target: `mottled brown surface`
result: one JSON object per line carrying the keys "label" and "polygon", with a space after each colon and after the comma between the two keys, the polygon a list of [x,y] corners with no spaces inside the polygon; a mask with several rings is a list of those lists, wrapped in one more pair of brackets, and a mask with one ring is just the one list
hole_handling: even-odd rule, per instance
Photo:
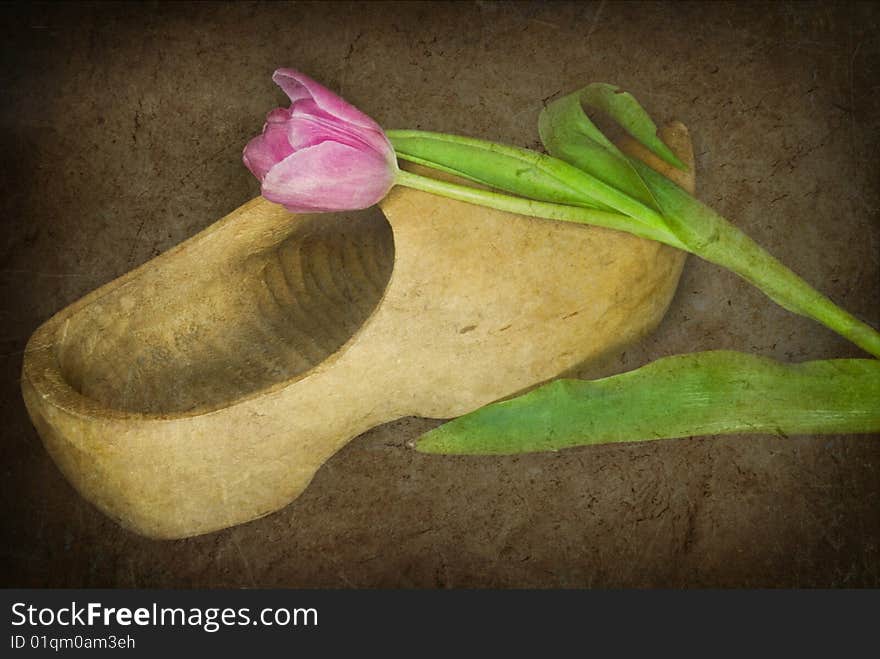
{"label": "mottled brown surface", "polygon": [[[240,163],[240,148],[260,127],[262,113],[283,99],[268,79],[276,65],[294,65],[336,89],[387,126],[449,130],[534,147],[540,101],[596,79],[627,86],[660,119],[679,118],[689,126],[696,146],[699,194],[837,301],[876,326],[880,323],[880,170],[877,160],[880,108],[880,14],[869,5],[478,4],[441,5],[130,5],[2,7],[3,220],[0,245],[2,340],[3,585],[41,586],[370,586],[415,587],[516,586],[879,586],[880,576],[880,445],[876,436],[702,438],[573,450],[555,454],[500,458],[443,458],[418,455],[404,445],[437,422],[410,418],[375,429],[351,443],[322,468],[305,494],[281,513],[229,530],[185,541],[153,542],[123,531],[76,495],[45,453],[22,407],[18,381],[24,344],[35,328],[55,311],[201,229],[257,193],[257,185]],[[859,356],[858,350],[816,324],[783,311],[734,276],[691,258],[670,312],[654,336],[604,367],[605,372],[629,369],[662,355],[716,348],[738,349],[788,360]]]}

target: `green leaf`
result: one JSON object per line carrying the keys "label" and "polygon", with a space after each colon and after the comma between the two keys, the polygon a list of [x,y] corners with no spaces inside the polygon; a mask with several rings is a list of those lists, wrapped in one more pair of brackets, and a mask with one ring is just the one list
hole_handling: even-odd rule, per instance
{"label": "green leaf", "polygon": [[782,435],[805,433],[859,433],[880,431],[880,361],[852,359],[818,361],[789,365],[761,357],[730,351],[713,351],[664,358],[630,372],[594,381],[560,379],[516,398],[490,405],[445,424],[422,436],[415,447],[421,452],[451,454],[505,454],[556,450],[577,446],[729,433],[756,433]]}
{"label": "green leaf", "polygon": [[608,210],[607,206],[597,201],[584,186],[584,176],[569,165],[537,152],[471,138],[423,131],[399,131],[387,131],[398,157],[456,175],[478,183],[517,194],[530,199],[555,203],[594,207]]}
{"label": "green leaf", "polygon": [[669,164],[681,170],[687,169],[684,165],[662,141],[659,137],[657,127],[648,114],[633,96],[614,85],[603,83],[593,83],[580,90],[581,103],[605,112],[635,139],[657,156]]}
{"label": "green leaf", "polygon": [[541,140],[549,153],[577,167],[656,210],[660,210],[648,187],[626,157],[593,123],[584,111],[581,104],[605,112],[635,139],[660,158],[680,169],[685,169],[684,165],[658,137],[656,125],[632,95],[606,83],[593,83],[546,106],[540,115],[538,124]]}
{"label": "green leaf", "polygon": [[648,227],[655,233],[666,233],[663,217],[653,208],[606,183],[593,175],[555,157],[529,150],[472,138],[413,130],[391,130],[386,132],[399,158],[460,176],[472,181],[537,201],[615,211],[629,216]]}
{"label": "green leaf", "polygon": [[675,236],[686,249],[706,260],[730,270],[752,284],[785,309],[818,321],[851,341],[873,356],[880,356],[880,334],[876,330],[840,307],[779,261],[726,219],[667,179],[633,158],[632,163],[649,186],[661,207],[669,233]]}

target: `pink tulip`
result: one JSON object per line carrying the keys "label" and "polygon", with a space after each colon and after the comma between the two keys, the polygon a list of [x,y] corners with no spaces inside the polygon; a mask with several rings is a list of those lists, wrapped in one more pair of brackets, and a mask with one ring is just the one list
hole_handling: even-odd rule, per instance
{"label": "pink tulip", "polygon": [[363,209],[373,205],[383,198],[394,184],[397,168],[395,152],[380,126],[372,119],[312,79],[292,69],[277,69],[272,77],[292,101],[289,109],[277,108],[268,113],[262,134],[252,139],[243,150],[243,162],[261,182],[261,192],[266,199],[283,205],[292,212],[302,213],[339,211]]}

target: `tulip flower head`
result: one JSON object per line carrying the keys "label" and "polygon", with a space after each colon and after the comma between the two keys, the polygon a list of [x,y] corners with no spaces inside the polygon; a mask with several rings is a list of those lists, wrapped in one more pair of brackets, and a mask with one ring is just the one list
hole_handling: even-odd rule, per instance
{"label": "tulip flower head", "polygon": [[394,150],[381,128],[375,121],[312,79],[292,69],[277,69],[272,80],[281,87],[292,103],[289,108],[276,108],[269,112],[261,134],[250,140],[243,152],[244,165],[261,181],[261,193],[266,199],[283,205],[290,211],[300,213],[328,212],[363,209],[373,205],[382,199],[394,184],[398,169]]}

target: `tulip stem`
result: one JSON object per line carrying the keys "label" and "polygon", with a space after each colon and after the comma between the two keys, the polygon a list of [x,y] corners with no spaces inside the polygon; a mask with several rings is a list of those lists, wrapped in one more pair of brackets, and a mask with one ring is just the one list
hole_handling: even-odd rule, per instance
{"label": "tulip stem", "polygon": [[504,211],[539,218],[597,226],[621,231],[659,242],[681,249],[686,249],[685,245],[669,232],[634,220],[630,217],[616,212],[538,201],[499,193],[467,185],[458,184],[424,176],[400,169],[395,180],[397,184],[456,200]]}
{"label": "tulip stem", "polygon": [[503,194],[471,186],[458,184],[399,170],[396,179],[397,184],[457,200],[495,209],[534,217],[592,225],[623,231],[693,253],[709,261],[731,270],[754,285],[786,309],[816,320],[875,356],[880,358],[880,334],[874,329],[840,308],[769,254],[734,226],[645,167],[639,167],[641,172],[652,184],[652,189],[668,203],[669,212],[665,217],[675,231],[686,238],[687,243],[677,238],[672,229],[668,231],[640,222],[620,213],[538,201]]}

